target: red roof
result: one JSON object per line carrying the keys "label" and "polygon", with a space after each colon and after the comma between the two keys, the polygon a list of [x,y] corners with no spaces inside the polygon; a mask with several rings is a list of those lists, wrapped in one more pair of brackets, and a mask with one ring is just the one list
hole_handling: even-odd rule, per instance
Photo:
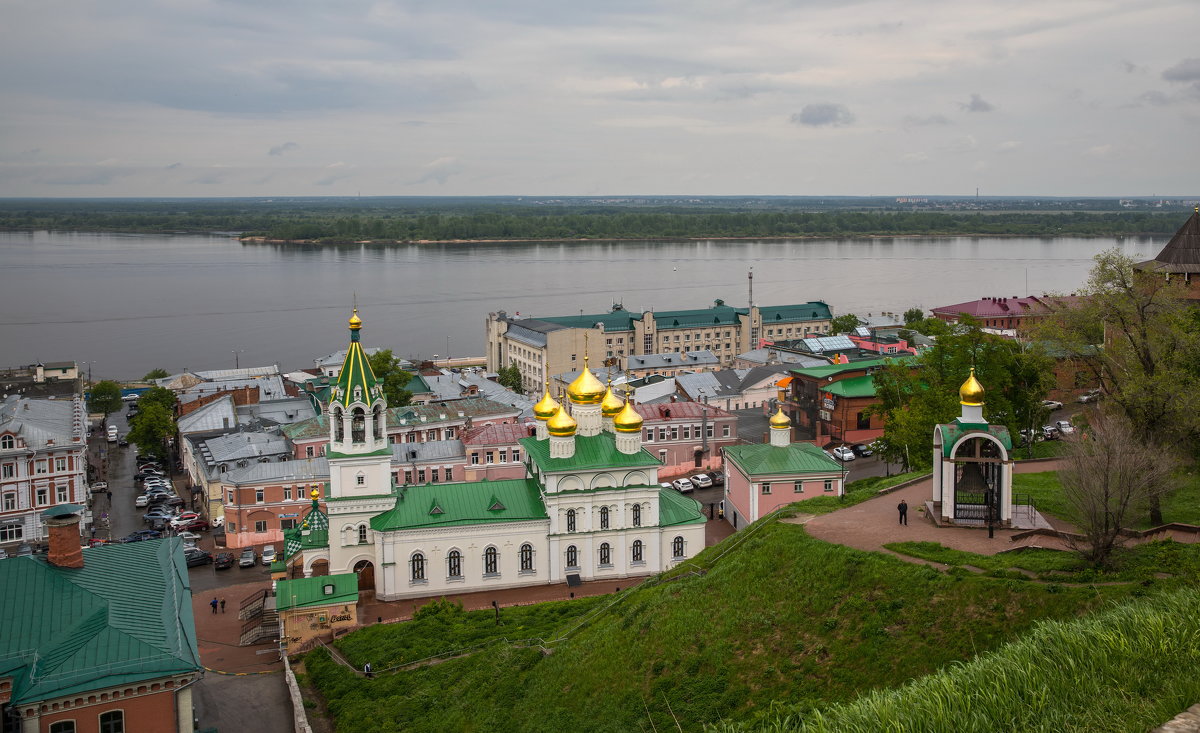
{"label": "red roof", "polygon": [[998,318],[1036,316],[1045,315],[1054,310],[1069,306],[1079,299],[1076,295],[1064,296],[990,297],[958,304],[933,308],[932,313],[949,316],[956,316],[963,313],[976,318]]}
{"label": "red roof", "polygon": [[522,424],[516,423],[497,424],[473,427],[463,432],[461,438],[462,442],[466,446],[499,445],[515,445],[520,439],[532,436],[530,430]]}

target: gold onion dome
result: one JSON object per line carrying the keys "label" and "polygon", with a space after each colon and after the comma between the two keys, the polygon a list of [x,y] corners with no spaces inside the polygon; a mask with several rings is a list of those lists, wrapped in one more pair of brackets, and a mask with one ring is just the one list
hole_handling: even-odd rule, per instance
{"label": "gold onion dome", "polygon": [[626,402],[622,410],[614,417],[613,422],[614,430],[620,432],[638,432],[642,429],[643,423],[643,418],[634,408],[631,402]]}
{"label": "gold onion dome", "polygon": [[984,389],[975,376],[975,369],[971,368],[969,377],[962,385],[959,390],[960,398],[960,404],[967,406],[982,406],[984,403]]}
{"label": "gold onion dome", "polygon": [[357,308],[355,308],[352,316],[348,322],[350,330],[357,330],[361,329],[362,321],[359,317],[357,312]]}
{"label": "gold onion dome", "polygon": [[568,386],[568,395],[572,402],[579,405],[590,405],[600,403],[605,393],[605,387],[592,373],[587,365],[587,360],[585,356],[585,367],[581,374]]}
{"label": "gold onion dome", "polygon": [[539,420],[550,420],[560,408],[559,404],[550,394],[548,387],[542,399],[534,405],[533,409],[535,417]]}
{"label": "gold onion dome", "polygon": [[769,420],[770,427],[775,428],[790,428],[791,426],[790,419],[783,413],[781,406],[776,413]]}
{"label": "gold onion dome", "polygon": [[559,437],[569,437],[574,435],[577,427],[576,421],[561,406],[548,421],[547,424],[549,435]]}
{"label": "gold onion dome", "polygon": [[601,408],[602,416],[610,418],[615,416],[622,411],[625,404],[623,400],[614,393],[610,384],[606,391],[601,404]]}

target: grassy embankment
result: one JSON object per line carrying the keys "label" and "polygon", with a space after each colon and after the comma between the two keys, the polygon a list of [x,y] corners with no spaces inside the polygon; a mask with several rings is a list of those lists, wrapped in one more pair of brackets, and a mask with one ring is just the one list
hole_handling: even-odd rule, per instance
{"label": "grassy embankment", "polygon": [[[1015,474],[1013,480],[1013,494],[1032,494],[1038,511],[1051,514],[1069,521],[1073,521],[1072,513],[1063,496],[1062,488],[1056,472]],[[1164,522],[1176,522],[1200,525],[1200,473],[1196,469],[1180,470],[1177,476],[1178,489],[1161,499]],[[1133,528],[1142,529],[1150,527],[1149,516],[1145,511],[1130,516]]]}
{"label": "grassy embankment", "polygon": [[[723,719],[752,721],[778,699],[797,711],[851,700],[863,692],[894,686],[1000,646],[1044,619],[1069,619],[1142,591],[1138,586],[1063,587],[961,574],[948,575],[881,555],[814,540],[801,527],[771,518],[752,535],[741,533],[727,540],[741,545],[729,553],[725,543],[705,550],[693,563],[709,571],[632,589],[547,656],[539,649],[495,645],[474,655],[411,671],[363,680],[318,649],[305,659],[307,672],[328,701],[338,731],[549,730],[620,731],[682,728],[688,731]],[[367,642],[353,634],[337,644],[357,667],[369,660],[381,669],[381,649],[406,649],[402,656],[463,646],[452,619],[439,628],[402,624],[375,628]],[[796,506],[798,511],[826,511],[822,497]],[[578,622],[564,617],[564,627]]]}

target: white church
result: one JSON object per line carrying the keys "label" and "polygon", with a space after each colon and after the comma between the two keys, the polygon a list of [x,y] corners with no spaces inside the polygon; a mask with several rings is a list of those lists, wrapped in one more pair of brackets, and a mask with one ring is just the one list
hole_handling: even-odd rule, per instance
{"label": "white church", "polygon": [[535,406],[536,435],[521,440],[527,475],[526,479],[396,486],[390,470],[386,402],[360,342],[362,322],[356,311],[349,321],[350,344],[328,407],[331,442],[326,453],[331,477],[325,493],[327,514],[319,510],[320,493],[313,490],[313,506],[300,527],[285,532],[285,564],[289,578],[357,572],[360,590],[374,589],[378,599],[387,600],[534,585],[657,574],[703,550],[706,522],[698,502],[659,485],[659,460],[642,448],[642,417],[587,369],[571,384],[561,405],[547,392]]}

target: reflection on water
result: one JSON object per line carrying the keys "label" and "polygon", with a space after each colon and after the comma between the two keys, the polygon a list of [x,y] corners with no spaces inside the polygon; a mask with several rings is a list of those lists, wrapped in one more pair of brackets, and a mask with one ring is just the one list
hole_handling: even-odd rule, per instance
{"label": "reflection on water", "polygon": [[747,273],[753,268],[755,300],[763,305],[825,300],[838,312],[874,313],[949,304],[984,297],[1073,290],[1082,285],[1095,253],[1114,246],[1131,255],[1154,256],[1164,239],[934,238],[573,242],[321,246],[244,243],[222,236],[110,235],[41,233],[0,233],[0,339],[4,365],[63,359],[94,362],[93,374],[132,378],[158,366],[171,370],[233,367],[235,349],[243,364],[278,363],[287,370],[312,366],[312,359],[341,348],[346,339],[344,320],[356,295],[366,324],[365,341],[411,356],[482,354],[484,316],[499,309],[530,315],[602,312],[618,301],[630,310],[704,307],[719,297],[736,306],[747,302]]}

